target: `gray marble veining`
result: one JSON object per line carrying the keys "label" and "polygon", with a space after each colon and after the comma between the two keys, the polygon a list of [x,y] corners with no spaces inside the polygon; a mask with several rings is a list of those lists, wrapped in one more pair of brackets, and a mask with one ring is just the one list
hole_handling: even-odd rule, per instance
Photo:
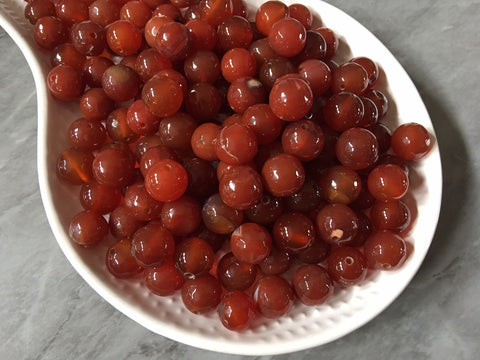
{"label": "gray marble veining", "polygon": [[[372,31],[395,55],[410,75],[421,93],[435,126],[442,156],[444,173],[444,194],[439,225],[429,253],[418,274],[398,299],[378,317],[358,330],[330,344],[296,353],[260,359],[334,360],[355,359],[447,359],[470,360],[477,359],[480,348],[480,224],[478,220],[480,177],[480,131],[478,98],[480,94],[480,38],[477,33],[480,16],[480,0],[442,1],[426,0],[344,1],[328,1],[350,14]],[[238,359],[242,357],[199,350],[153,334],[115,310],[83,282],[63,256],[48,226],[39,195],[36,171],[36,100],[32,76],[19,50],[5,32],[0,29],[0,112],[1,116],[0,173],[0,359],[195,359],[199,360]]]}

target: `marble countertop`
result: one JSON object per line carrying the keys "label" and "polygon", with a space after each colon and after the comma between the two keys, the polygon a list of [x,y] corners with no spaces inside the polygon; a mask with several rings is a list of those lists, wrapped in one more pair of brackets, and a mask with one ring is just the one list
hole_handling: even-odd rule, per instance
{"label": "marble countertop", "polygon": [[[307,360],[312,359],[452,359],[461,360],[477,359],[480,348],[480,223],[477,218],[480,207],[480,124],[479,119],[480,71],[480,38],[478,34],[478,21],[480,17],[480,0],[440,1],[423,0],[347,1],[333,0],[328,2],[344,10],[372,31],[395,55],[416,84],[431,116],[437,135],[443,162],[444,193],[438,229],[424,263],[411,283],[396,301],[375,319],[349,335],[326,345],[296,353],[263,358]],[[242,357],[196,349],[153,334],[117,311],[93,291],[77,274],[60,251],[48,225],[39,194],[36,169],[36,94],[32,76],[19,50],[4,30],[0,28],[0,109],[2,130],[0,152],[0,359],[209,359],[238,359]]]}

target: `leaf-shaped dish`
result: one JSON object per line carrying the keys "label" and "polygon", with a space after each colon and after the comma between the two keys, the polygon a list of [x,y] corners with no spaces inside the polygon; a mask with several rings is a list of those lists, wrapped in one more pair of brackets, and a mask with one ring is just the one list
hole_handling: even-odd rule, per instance
{"label": "leaf-shaped dish", "polygon": [[[56,156],[67,146],[66,130],[70,122],[80,116],[76,106],[57,101],[46,91],[45,78],[50,66],[48,54],[36,46],[31,35],[32,26],[23,18],[24,0],[0,0],[0,25],[7,31],[23,52],[33,73],[37,90],[38,114],[38,174],[43,203],[51,228],[60,247],[74,268],[96,292],[121,312],[155,333],[186,344],[209,350],[248,355],[263,355],[284,353],[309,348],[332,341],[358,328],[379,314],[403,291],[419,268],[426,254],[434,234],[440,209],[442,188],[441,161],[436,142],[428,156],[414,166],[411,176],[411,193],[414,197],[417,215],[413,226],[406,240],[413,245],[413,252],[400,270],[389,272],[373,272],[361,284],[336,292],[332,299],[322,306],[308,307],[297,302],[288,316],[273,320],[263,319],[251,329],[241,333],[231,332],[222,326],[216,314],[201,316],[192,314],[184,308],[179,294],[169,297],[154,296],[139,280],[119,280],[110,275],[104,266],[104,257],[107,245],[101,245],[93,249],[83,249],[72,243],[68,236],[68,225],[72,216],[80,209],[77,189],[66,185],[58,180],[55,173]],[[388,95],[391,106],[385,124],[394,126],[403,123],[415,121],[425,126],[433,136],[434,129],[425,107],[412,81],[396,59],[380,41],[359,23],[338,9],[324,2],[316,0],[302,0],[326,26],[334,30],[340,39],[340,48],[336,57],[342,62],[354,56],[367,56],[377,62],[383,70],[380,86]],[[263,0],[247,0],[252,14]],[[285,0],[286,4],[298,1]]]}

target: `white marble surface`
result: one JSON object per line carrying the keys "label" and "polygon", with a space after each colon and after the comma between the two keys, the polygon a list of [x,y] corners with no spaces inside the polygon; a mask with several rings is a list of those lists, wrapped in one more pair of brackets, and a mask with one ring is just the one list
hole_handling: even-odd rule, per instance
{"label": "white marble surface", "polygon": [[[436,129],[443,161],[444,179],[444,194],[439,225],[429,253],[417,276],[398,299],[382,314],[358,330],[330,344],[296,353],[277,356],[274,359],[419,359],[478,359],[480,332],[480,223],[477,218],[480,205],[480,125],[479,120],[480,38],[478,34],[478,22],[480,18],[480,0],[442,1],[425,0],[343,1],[328,1],[353,16],[373,32],[397,57],[415,82],[426,104]],[[17,47],[4,31],[0,28],[0,112],[1,116],[0,173],[0,359],[227,359],[238,359],[242,357],[199,350],[153,334],[115,310],[83,282],[63,256],[48,226],[39,194],[36,171],[36,101],[33,80],[26,63]]]}

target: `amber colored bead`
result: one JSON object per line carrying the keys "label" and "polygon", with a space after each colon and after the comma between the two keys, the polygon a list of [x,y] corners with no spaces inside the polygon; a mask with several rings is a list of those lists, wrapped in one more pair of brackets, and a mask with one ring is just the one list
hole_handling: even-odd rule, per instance
{"label": "amber colored bead", "polygon": [[188,310],[195,314],[202,314],[213,310],[217,307],[221,300],[221,295],[222,291],[221,286],[216,278],[209,274],[204,275],[193,279],[188,279],[183,285],[181,291],[182,299],[185,306]]}
{"label": "amber colored bead", "polygon": [[300,213],[294,212],[286,212],[277,219],[274,224],[272,234],[275,245],[280,249],[292,253],[296,253],[307,248],[315,239],[315,227],[311,220],[306,216]]}
{"label": "amber colored bead", "polygon": [[90,182],[90,183],[82,185],[79,196],[82,207],[86,210],[92,210],[100,214],[106,214],[112,212],[120,203],[122,199],[122,194],[120,188],[109,187],[99,184],[96,182]]}
{"label": "amber colored bead", "polygon": [[33,25],[42,17],[47,16],[54,16],[56,15],[54,3],[50,0],[31,0],[25,5],[24,14],[25,18]]}
{"label": "amber colored bead", "polygon": [[260,279],[256,286],[254,294],[254,299],[261,313],[268,318],[278,318],[288,313],[292,307],[294,302],[295,296],[290,284],[283,278],[277,275],[268,275]]}
{"label": "amber colored bead", "polygon": [[241,210],[246,210],[258,202],[262,196],[263,188],[261,176],[255,170],[248,166],[235,166],[229,171],[224,174],[219,181],[219,193],[223,201],[230,207]]}
{"label": "amber colored bead", "polygon": [[146,43],[152,48],[154,48],[156,43],[156,36],[160,28],[165,24],[173,21],[171,18],[167,17],[160,16],[156,16],[149,19],[146,24],[144,30],[144,35]]}
{"label": "amber colored bead", "polygon": [[201,18],[205,20],[213,26],[216,27],[222,23],[226,19],[233,15],[233,5],[232,0],[202,0],[199,5],[199,11]]}
{"label": "amber colored bead", "polygon": [[69,227],[69,235],[71,240],[81,246],[88,247],[93,246],[105,239],[108,234],[108,224],[103,216],[91,210],[85,210],[75,215],[71,221]]}
{"label": "amber colored bead", "polygon": [[218,160],[215,150],[215,144],[216,138],[221,128],[220,126],[214,123],[208,122],[197,126],[192,134],[191,141],[191,145],[192,149],[196,156],[204,160],[211,161]]}
{"label": "amber colored bead", "polygon": [[201,238],[195,237],[190,237],[181,241],[176,247],[174,258],[175,267],[185,278],[192,279],[208,273],[212,266],[214,261],[214,253],[210,244]]}
{"label": "amber colored bead", "polygon": [[132,236],[132,254],[137,262],[144,267],[153,267],[161,265],[171,260],[175,250],[175,243],[173,235],[167,230],[166,230],[158,220],[155,220],[150,222],[146,225],[138,229]]}
{"label": "amber colored bead", "polygon": [[217,270],[217,277],[221,284],[228,290],[239,290],[243,291],[248,289],[255,281],[257,273],[257,267],[253,264],[241,261],[235,257],[233,253],[229,252],[223,256],[218,263]]}
{"label": "amber colored bead", "polygon": [[115,105],[114,101],[108,96],[102,88],[90,88],[84,93],[80,99],[79,106],[82,113],[86,118],[99,121],[101,120],[105,120],[108,116],[113,110]]}
{"label": "amber colored bead", "polygon": [[124,204],[130,212],[134,218],[143,221],[149,221],[157,218],[161,211],[163,204],[157,201],[151,197],[145,189],[144,183],[136,183],[129,186],[125,193],[124,198]]}
{"label": "amber colored bead", "polygon": [[101,184],[113,187],[120,187],[128,185],[131,183],[134,177],[135,167],[135,160],[133,154],[125,149],[115,148],[106,148],[97,153],[92,164],[93,173],[96,180]]}
{"label": "amber colored bead", "polygon": [[163,225],[176,236],[185,236],[194,232],[199,226],[201,222],[201,206],[194,198],[185,195],[176,200],[163,204],[160,215]]}
{"label": "amber colored bead", "polygon": [[126,101],[133,99],[138,93],[142,83],[141,79],[133,69],[127,66],[120,64],[114,65],[105,70],[102,76],[102,87],[106,94],[112,99],[119,102]]}
{"label": "amber colored bead", "polygon": [[58,45],[66,41],[68,37],[67,33],[67,29],[63,22],[56,17],[52,16],[44,16],[39,19],[35,24],[33,31],[33,35],[34,39],[39,46],[45,49],[51,50]]}
{"label": "amber colored bead", "polygon": [[301,162],[294,156],[287,154],[279,154],[268,159],[263,166],[262,171],[262,176],[265,182],[266,189],[275,196],[289,196],[295,194],[302,187],[305,180],[305,171]]}
{"label": "amber colored bead", "polygon": [[67,65],[71,66],[76,69],[82,71],[86,57],[82,54],[70,43],[64,43],[57,46],[52,50],[50,58],[50,62],[53,67],[59,65]]}
{"label": "amber colored bead", "polygon": [[115,65],[111,59],[101,56],[90,56],[92,57],[87,57],[83,65],[82,76],[87,85],[93,88],[102,86],[102,78],[103,74],[110,66]]}
{"label": "amber colored bead", "polygon": [[90,20],[94,21],[104,27],[115,21],[119,19],[120,15],[120,7],[115,1],[107,0],[94,0],[89,6],[89,16]]}
{"label": "amber colored bead", "polygon": [[160,71],[166,69],[172,68],[172,63],[167,59],[159,54],[156,50],[151,48],[147,48],[139,53],[136,58],[135,65],[135,70],[140,76],[144,81],[147,81]]}
{"label": "amber colored bead", "polygon": [[258,264],[269,256],[272,245],[272,239],[268,230],[262,226],[255,223],[244,223],[235,229],[230,238],[230,247],[232,252],[238,260],[252,264]]}
{"label": "amber colored bead", "polygon": [[68,65],[59,65],[50,70],[47,76],[47,85],[50,92],[56,99],[64,101],[70,101],[79,98],[83,94],[84,86],[80,71]]}
{"label": "amber colored bead", "polygon": [[169,261],[157,267],[148,268],[144,270],[144,274],[145,284],[150,291],[159,296],[168,296],[173,294],[182,287],[183,283],[185,282],[185,278],[177,271],[172,262]]}
{"label": "amber colored bead", "polygon": [[142,98],[149,110],[157,116],[162,117],[173,115],[179,110],[182,105],[183,99],[183,92],[178,82],[164,76],[154,76],[144,84],[142,91]]}
{"label": "amber colored bead", "polygon": [[217,137],[215,144],[215,150],[219,159],[224,162],[231,165],[241,165],[246,164],[252,160],[256,155],[258,146],[255,134],[250,128],[240,124],[234,124],[223,128],[222,128]]}
{"label": "amber colored bead", "polygon": [[142,35],[139,29],[133,24],[128,21],[124,20],[117,20],[111,24],[107,29],[106,33],[106,37],[107,43],[110,49],[117,55],[126,56],[134,54],[139,50],[142,44]]}
{"label": "amber colored bead", "polygon": [[129,1],[121,8],[120,13],[120,19],[129,21],[139,28],[143,28],[148,20],[152,17],[152,11],[149,6],[145,4],[141,1]]}
{"label": "amber colored bead", "polygon": [[191,145],[191,137],[197,125],[197,121],[193,117],[186,113],[180,111],[172,115],[163,118],[159,125],[158,134],[159,134],[163,144],[173,149],[182,150],[189,150]]}
{"label": "amber colored bead", "polygon": [[130,278],[142,272],[143,268],[137,263],[131,253],[131,243],[129,239],[124,239],[119,241],[114,244],[106,251],[106,255],[105,260],[108,271],[113,275],[118,278]]}
{"label": "amber colored bead", "polygon": [[133,217],[127,207],[123,205],[120,205],[113,210],[110,214],[109,221],[109,225],[110,231],[113,236],[118,239],[126,238],[130,238],[135,232],[138,229],[146,223]]}
{"label": "amber colored bead", "polygon": [[221,199],[219,194],[213,194],[204,204],[202,210],[202,216],[203,222],[208,229],[216,233],[223,234],[231,234],[243,221],[243,211],[234,209],[226,205]]}
{"label": "amber colored bead", "polygon": [[85,20],[74,24],[71,29],[71,39],[72,43],[79,52],[85,55],[90,56],[99,55],[105,50],[106,44],[105,31],[103,27],[97,23],[93,21],[89,20]]}
{"label": "amber colored bead", "polygon": [[74,149],[66,149],[58,156],[56,170],[58,177],[71,183],[77,185],[90,182],[92,179],[92,163],[94,158],[91,152]]}
{"label": "amber colored bead", "polygon": [[106,139],[106,132],[105,128],[102,123],[91,119],[81,118],[76,120],[71,123],[68,129],[68,137],[70,142],[74,148],[85,151],[97,149],[102,146]]}

